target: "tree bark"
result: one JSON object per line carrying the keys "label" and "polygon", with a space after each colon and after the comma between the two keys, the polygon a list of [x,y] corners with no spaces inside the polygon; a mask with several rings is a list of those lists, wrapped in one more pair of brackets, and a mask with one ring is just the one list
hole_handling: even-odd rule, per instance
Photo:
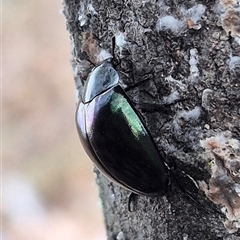
{"label": "tree bark", "polygon": [[[173,166],[172,171],[176,177],[178,184],[173,181],[166,195],[155,198],[139,196],[131,203],[132,212],[128,212],[128,200],[129,192],[112,183],[97,170],[95,171],[102,201],[108,239],[128,240],[137,239],[207,239],[240,239],[240,215],[240,152],[239,148],[240,130],[240,5],[238,0],[227,1],[201,0],[196,1],[170,0],[137,0],[133,1],[125,0],[104,1],[90,0],[64,0],[64,11],[72,45],[72,63],[76,87],[81,95],[84,84],[90,71],[95,65],[112,55],[112,37],[116,38],[115,54],[121,61],[117,67],[123,87],[130,89],[127,93],[143,116],[145,122],[158,146],[160,153],[164,155],[169,166]],[[178,187],[179,182],[209,213],[185,195]]]}

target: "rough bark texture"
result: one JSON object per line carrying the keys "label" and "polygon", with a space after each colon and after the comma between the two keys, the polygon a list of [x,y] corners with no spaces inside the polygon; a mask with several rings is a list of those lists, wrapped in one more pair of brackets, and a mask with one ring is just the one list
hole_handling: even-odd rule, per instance
{"label": "rough bark texture", "polygon": [[[240,162],[239,142],[240,136],[240,33],[240,9],[238,0],[224,1],[205,0],[200,1],[166,0],[159,1],[145,0],[111,0],[64,0],[64,11],[72,43],[73,67],[76,86],[81,93],[85,81],[93,65],[110,56],[112,45],[112,37],[116,36],[116,45],[115,54],[122,62],[117,68],[120,74],[123,87],[133,87],[127,92],[136,104],[153,136],[161,153],[165,152],[167,164],[175,166],[173,170],[178,180],[211,214],[208,214],[194,202],[181,192],[174,182],[165,196],[154,198],[139,196],[133,203],[134,212],[128,212],[127,206],[129,193],[109,181],[96,170],[107,230],[108,239],[192,239],[239,239],[240,197],[239,198],[240,186],[239,176]],[[141,107],[147,103],[170,105],[156,110],[147,111]]]}

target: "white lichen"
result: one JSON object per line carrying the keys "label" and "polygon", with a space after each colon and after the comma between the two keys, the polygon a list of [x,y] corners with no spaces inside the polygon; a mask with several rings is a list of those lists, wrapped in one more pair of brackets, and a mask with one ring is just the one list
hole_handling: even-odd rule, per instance
{"label": "white lichen", "polygon": [[240,37],[236,36],[235,35],[235,40],[240,46]]}
{"label": "white lichen", "polygon": [[181,111],[178,112],[177,115],[178,118],[182,118],[187,121],[191,120],[195,121],[200,117],[201,113],[201,108],[197,106],[196,107],[188,111],[185,110]]}
{"label": "white lichen", "polygon": [[198,50],[195,48],[194,48],[190,50],[190,57],[189,61],[190,69],[190,76],[188,78],[189,81],[192,82],[196,82],[197,78],[199,75],[199,70],[197,66],[198,62]]}
{"label": "white lichen", "polygon": [[230,58],[228,63],[229,65],[229,69],[232,70],[233,70],[237,67],[239,67],[240,69],[240,56],[232,56],[232,55],[231,53]]}
{"label": "white lichen", "polygon": [[163,99],[166,104],[169,104],[174,103],[178,98],[179,100],[179,92],[177,91],[172,92],[170,95],[169,95],[163,98]]}
{"label": "white lichen", "polygon": [[212,96],[212,92],[214,92],[210,89],[205,89],[202,94],[202,107],[206,109],[206,110],[210,110],[210,101]]}
{"label": "white lichen", "polygon": [[78,14],[79,14],[78,19],[78,20],[80,24],[80,26],[82,26],[86,25],[86,24],[88,20],[88,18],[86,14],[86,7],[84,3],[82,2],[80,2],[80,8]]}
{"label": "white lichen", "polygon": [[198,5],[191,7],[193,8],[187,9],[183,8],[182,6],[181,11],[181,12],[185,17],[185,19],[191,19],[195,24],[201,19],[205,12],[206,8],[207,7],[201,4],[196,4]]}
{"label": "white lichen", "polygon": [[186,90],[186,86],[182,81],[174,79],[172,76],[168,76],[165,78],[166,82],[167,80],[169,84],[172,85],[176,86],[182,90]]}
{"label": "white lichen", "polygon": [[203,181],[199,182],[200,189],[204,191],[207,197],[216,204],[222,205],[222,209],[226,217],[224,224],[229,233],[233,233],[237,231],[240,227],[240,179],[240,144],[239,140],[232,138],[232,134],[228,131],[219,133],[214,136],[200,141],[200,145],[205,149],[205,157],[211,159],[211,177],[208,184]]}
{"label": "white lichen", "polygon": [[156,27],[158,31],[163,31],[169,29],[176,34],[184,29],[184,22],[175,18],[174,17],[170,15],[167,15],[163,17],[158,19]]}
{"label": "white lichen", "polygon": [[180,11],[175,14],[177,15],[174,16],[170,14],[169,9],[170,8],[161,8],[161,15],[158,20],[156,24],[156,29],[159,31],[164,31],[169,29],[170,30],[177,35],[181,33],[183,31],[188,27],[188,23],[187,25],[189,18],[195,25],[201,19],[205,12],[206,7],[202,4],[198,4],[189,9],[185,9],[184,7],[180,7]]}
{"label": "white lichen", "polygon": [[87,4],[83,2],[80,2],[80,8],[78,14],[78,20],[81,27],[87,24],[89,20],[88,14],[95,15],[97,15],[97,13],[93,7],[91,2],[87,3]]}
{"label": "white lichen", "polygon": [[124,235],[122,231],[120,231],[117,236],[116,239],[119,240],[125,240]]}
{"label": "white lichen", "polygon": [[[187,110],[178,111],[176,114],[172,123],[172,128],[173,132],[175,135],[179,135],[182,131],[182,127],[181,126],[183,121],[186,122],[190,122],[190,121],[194,122],[197,121],[201,114],[201,108],[197,106],[196,107],[192,109],[187,111]],[[184,138],[187,141],[191,141],[195,138],[195,134],[191,135],[193,134],[190,132],[186,132]],[[196,128],[195,129],[196,131]]]}
{"label": "white lichen", "polygon": [[93,14],[94,15],[98,15],[98,14],[95,10],[91,2],[90,4],[89,2],[88,7],[89,12]]}
{"label": "white lichen", "polygon": [[120,31],[116,33],[115,36],[116,45],[119,47],[120,51],[123,49],[123,48],[127,43],[125,40],[123,32],[120,32]]}
{"label": "white lichen", "polygon": [[112,57],[112,56],[109,52],[104,49],[101,49],[97,57],[98,62],[101,62],[107,59]]}

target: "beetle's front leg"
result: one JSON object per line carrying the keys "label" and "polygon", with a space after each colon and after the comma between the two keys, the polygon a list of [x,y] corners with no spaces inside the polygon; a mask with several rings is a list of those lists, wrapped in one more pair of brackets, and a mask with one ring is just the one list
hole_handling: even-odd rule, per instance
{"label": "beetle's front leg", "polygon": [[191,99],[190,98],[186,98],[184,99],[177,99],[170,103],[137,103],[133,101],[134,105],[135,103],[136,108],[143,110],[141,111],[149,112],[160,111],[162,112],[169,111],[169,108],[174,105],[180,102],[186,101]]}

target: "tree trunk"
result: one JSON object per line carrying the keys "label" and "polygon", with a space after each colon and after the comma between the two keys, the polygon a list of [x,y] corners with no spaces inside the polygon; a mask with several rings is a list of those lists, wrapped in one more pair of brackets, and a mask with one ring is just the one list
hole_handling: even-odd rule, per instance
{"label": "tree trunk", "polygon": [[[138,0],[132,1],[124,0],[104,1],[90,0],[64,0],[64,11],[71,40],[73,58],[72,63],[76,85],[80,95],[89,72],[95,65],[112,55],[112,37],[116,38],[115,54],[120,61],[117,70],[120,75],[123,88],[129,89],[127,93],[141,113],[158,147],[160,153],[166,155],[166,162],[171,167],[177,181],[172,180],[167,194],[159,197],[138,196],[131,204],[132,212],[128,212],[128,200],[129,192],[112,183],[97,170],[95,171],[102,201],[108,239],[128,240],[137,239],[210,239],[239,239],[240,217],[240,149],[240,120],[240,4],[239,0],[226,1],[202,0],[195,1],[171,0]],[[179,188],[179,184],[199,202],[201,206],[191,199]]]}

